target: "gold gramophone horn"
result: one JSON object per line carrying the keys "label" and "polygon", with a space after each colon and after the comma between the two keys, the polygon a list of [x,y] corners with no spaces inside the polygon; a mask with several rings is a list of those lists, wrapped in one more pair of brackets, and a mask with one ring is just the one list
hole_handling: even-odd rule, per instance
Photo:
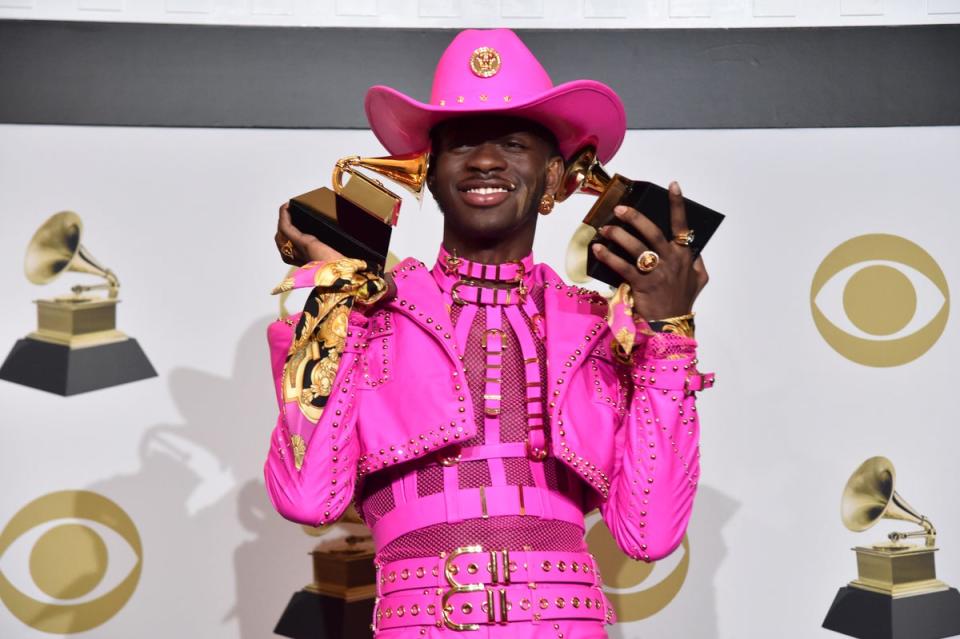
{"label": "gold gramophone horn", "polygon": [[596,195],[601,195],[611,181],[610,177],[596,158],[596,149],[591,146],[586,146],[576,153],[566,165],[565,171],[561,179],[561,184],[555,196],[556,201],[561,202],[567,199],[571,195],[578,192]]}
{"label": "gold gramophone horn", "polygon": [[[596,158],[596,148],[587,145],[579,150],[566,165],[559,189],[555,196],[557,202],[562,202],[575,193],[584,193],[598,196],[603,193],[611,181],[610,177]],[[565,259],[566,273],[574,283],[584,283],[592,279],[587,275],[588,247],[589,243],[596,235],[596,228],[583,222],[573,234],[568,244]]]}
{"label": "gold gramophone horn", "polygon": [[333,186],[335,192],[340,193],[344,185],[343,181],[344,173],[360,174],[355,172],[357,168],[363,168],[383,176],[401,185],[412,193],[421,201],[428,168],[429,152],[422,152],[413,154],[367,158],[353,156],[340,159],[336,164],[333,171]]}
{"label": "gold gramophone horn", "polygon": [[866,530],[882,519],[890,519],[910,522],[921,526],[923,530],[906,533],[894,532],[887,535],[893,543],[909,537],[925,536],[926,545],[931,547],[935,545],[936,530],[928,519],[907,503],[895,490],[896,473],[892,462],[884,457],[878,456],[866,460],[850,477],[844,489],[841,502],[841,515],[843,523],[849,530],[857,532]]}
{"label": "gold gramophone horn", "polygon": [[[400,199],[379,181],[364,174],[356,169],[363,168],[388,178],[402,186],[416,196],[418,201],[422,203],[422,193],[427,174],[429,153],[424,152],[407,155],[366,158],[355,156],[341,158],[335,165],[332,178],[334,192],[345,197],[389,225],[396,225],[399,212]],[[350,174],[350,179],[344,184],[345,174]]]}
{"label": "gold gramophone horn", "polygon": [[591,279],[587,274],[587,248],[589,243],[595,236],[597,232],[594,227],[581,223],[572,236],[568,244],[565,259],[565,266],[567,275],[574,283],[585,283]]}
{"label": "gold gramophone horn", "polygon": [[72,290],[77,295],[86,291],[106,288],[110,298],[117,298],[119,283],[114,273],[100,264],[80,242],[82,231],[82,222],[79,215],[71,211],[63,211],[53,215],[40,226],[33,236],[27,248],[25,262],[25,273],[28,280],[35,284],[45,284],[55,279],[64,271],[79,272],[100,276],[107,280],[106,284],[74,286]]}

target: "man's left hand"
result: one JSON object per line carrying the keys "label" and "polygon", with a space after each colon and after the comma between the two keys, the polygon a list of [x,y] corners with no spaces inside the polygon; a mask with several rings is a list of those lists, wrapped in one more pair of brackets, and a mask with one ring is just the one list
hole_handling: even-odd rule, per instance
{"label": "man's left hand", "polygon": [[[603,226],[598,231],[602,237],[621,246],[635,261],[628,262],[600,244],[593,245],[594,254],[598,260],[616,272],[630,285],[634,300],[634,312],[648,322],[691,313],[694,300],[707,283],[708,276],[701,256],[695,258],[689,248],[675,241],[668,240],[657,226],[647,217],[635,209],[621,205],[615,208],[615,215],[638,232],[639,238],[616,225]],[[683,199],[678,182],[670,183],[669,196],[671,215],[671,228],[674,238],[681,237],[689,231]],[[655,268],[646,272],[639,270],[636,260],[644,251],[654,251],[660,258]]]}

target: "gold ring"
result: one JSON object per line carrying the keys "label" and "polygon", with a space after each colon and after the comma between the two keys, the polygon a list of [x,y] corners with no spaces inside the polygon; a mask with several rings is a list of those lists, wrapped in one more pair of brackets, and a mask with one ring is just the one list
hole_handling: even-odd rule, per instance
{"label": "gold ring", "polygon": [[655,252],[650,250],[646,250],[637,257],[636,264],[637,268],[642,272],[647,273],[652,271],[660,264],[660,256]]}
{"label": "gold ring", "polygon": [[294,257],[294,250],[292,241],[288,239],[287,241],[280,246],[280,250],[281,254],[288,258],[293,259]]}
{"label": "gold ring", "polygon": [[694,230],[691,229],[687,231],[679,233],[673,238],[673,241],[681,246],[688,247],[694,242],[695,236]]}

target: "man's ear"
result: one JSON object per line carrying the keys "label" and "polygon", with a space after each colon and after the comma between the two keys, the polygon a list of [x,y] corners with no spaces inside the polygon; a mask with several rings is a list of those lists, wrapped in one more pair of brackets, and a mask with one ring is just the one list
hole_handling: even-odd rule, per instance
{"label": "man's ear", "polygon": [[561,155],[554,155],[548,161],[546,175],[545,192],[554,196],[561,186],[560,183],[565,170],[565,162]]}

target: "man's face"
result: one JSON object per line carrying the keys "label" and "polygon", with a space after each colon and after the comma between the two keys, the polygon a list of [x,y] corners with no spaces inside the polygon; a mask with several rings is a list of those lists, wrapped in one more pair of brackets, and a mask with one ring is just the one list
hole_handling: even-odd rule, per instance
{"label": "man's face", "polygon": [[553,154],[553,145],[538,126],[526,120],[499,116],[479,116],[454,119],[440,125],[434,136],[433,160],[428,184],[444,215],[446,227],[458,235],[476,240],[497,240],[527,224],[535,223],[539,201],[545,192],[555,192],[563,169],[562,157]]}

